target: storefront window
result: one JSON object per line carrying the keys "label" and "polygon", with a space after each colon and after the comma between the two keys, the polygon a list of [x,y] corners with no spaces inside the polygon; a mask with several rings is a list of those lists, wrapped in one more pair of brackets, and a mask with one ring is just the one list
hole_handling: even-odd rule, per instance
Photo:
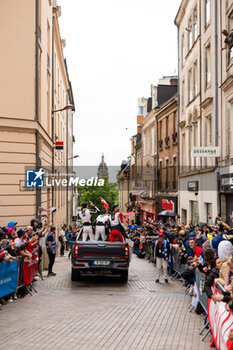
{"label": "storefront window", "polygon": [[212,203],[205,203],[205,207],[206,219],[206,223],[209,224],[213,224],[212,213]]}
{"label": "storefront window", "polygon": [[196,225],[197,224],[199,220],[198,207],[198,202],[196,201],[190,201],[191,206],[190,210],[191,208],[191,219],[194,225]]}

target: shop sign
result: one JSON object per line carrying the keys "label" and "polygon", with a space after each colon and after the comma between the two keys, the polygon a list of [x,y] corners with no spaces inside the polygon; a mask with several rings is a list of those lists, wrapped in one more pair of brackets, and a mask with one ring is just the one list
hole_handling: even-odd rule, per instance
{"label": "shop sign", "polygon": [[233,174],[226,174],[228,175],[224,175],[220,176],[220,189],[222,192],[226,192],[228,191],[232,192],[233,188]]}
{"label": "shop sign", "polygon": [[188,185],[187,187],[188,191],[198,191],[198,181],[188,181],[187,185]]}
{"label": "shop sign", "polygon": [[175,205],[173,201],[170,201],[166,199],[162,199],[162,209],[167,210],[174,211]]}
{"label": "shop sign", "polygon": [[145,192],[147,192],[147,188],[145,187],[133,187],[132,190],[132,195],[136,195],[134,196],[139,195],[140,195],[144,193]]}
{"label": "shop sign", "polygon": [[194,157],[220,157],[220,148],[218,147],[193,147],[192,150],[191,156]]}
{"label": "shop sign", "polygon": [[62,141],[55,141],[55,149],[58,153],[58,151],[63,152],[64,148],[64,142]]}
{"label": "shop sign", "polygon": [[143,181],[153,181],[155,178],[154,168],[153,163],[154,165],[154,160],[153,156],[148,155],[143,157],[143,171],[142,178],[143,176]]}

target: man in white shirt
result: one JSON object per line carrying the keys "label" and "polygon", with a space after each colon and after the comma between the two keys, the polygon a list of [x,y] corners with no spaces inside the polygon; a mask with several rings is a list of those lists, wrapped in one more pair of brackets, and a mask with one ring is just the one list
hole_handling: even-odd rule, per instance
{"label": "man in white shirt", "polygon": [[[24,240],[26,237],[26,231],[25,231],[21,229],[17,231],[18,238],[15,239],[15,247],[23,249],[23,248],[27,248],[26,247],[29,243]],[[23,255],[22,256],[31,258],[32,256],[32,254],[25,249],[26,250],[21,250],[19,253],[19,255]]]}
{"label": "man in white shirt", "polygon": [[64,251],[66,239],[65,231],[66,227],[66,225],[63,225],[61,230],[60,233],[59,237],[59,241],[61,245],[60,250],[60,256],[64,256]]}

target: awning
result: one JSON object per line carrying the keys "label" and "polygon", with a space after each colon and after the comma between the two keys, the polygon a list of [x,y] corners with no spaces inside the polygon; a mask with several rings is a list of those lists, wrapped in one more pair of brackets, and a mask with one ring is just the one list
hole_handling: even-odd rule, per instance
{"label": "awning", "polygon": [[123,213],[124,216],[129,216],[134,215],[139,213],[137,212],[132,211],[130,212]]}

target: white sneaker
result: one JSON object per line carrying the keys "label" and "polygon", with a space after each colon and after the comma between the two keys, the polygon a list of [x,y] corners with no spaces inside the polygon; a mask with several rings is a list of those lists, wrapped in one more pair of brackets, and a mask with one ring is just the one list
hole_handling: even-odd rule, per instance
{"label": "white sneaker", "polygon": [[194,286],[191,286],[188,293],[191,297],[192,296],[194,291]]}
{"label": "white sneaker", "polygon": [[7,303],[8,302],[9,303],[13,303],[13,299],[12,298],[8,299]]}
{"label": "white sneaker", "polygon": [[14,295],[13,300],[17,300],[18,299],[16,295],[15,297]]}

